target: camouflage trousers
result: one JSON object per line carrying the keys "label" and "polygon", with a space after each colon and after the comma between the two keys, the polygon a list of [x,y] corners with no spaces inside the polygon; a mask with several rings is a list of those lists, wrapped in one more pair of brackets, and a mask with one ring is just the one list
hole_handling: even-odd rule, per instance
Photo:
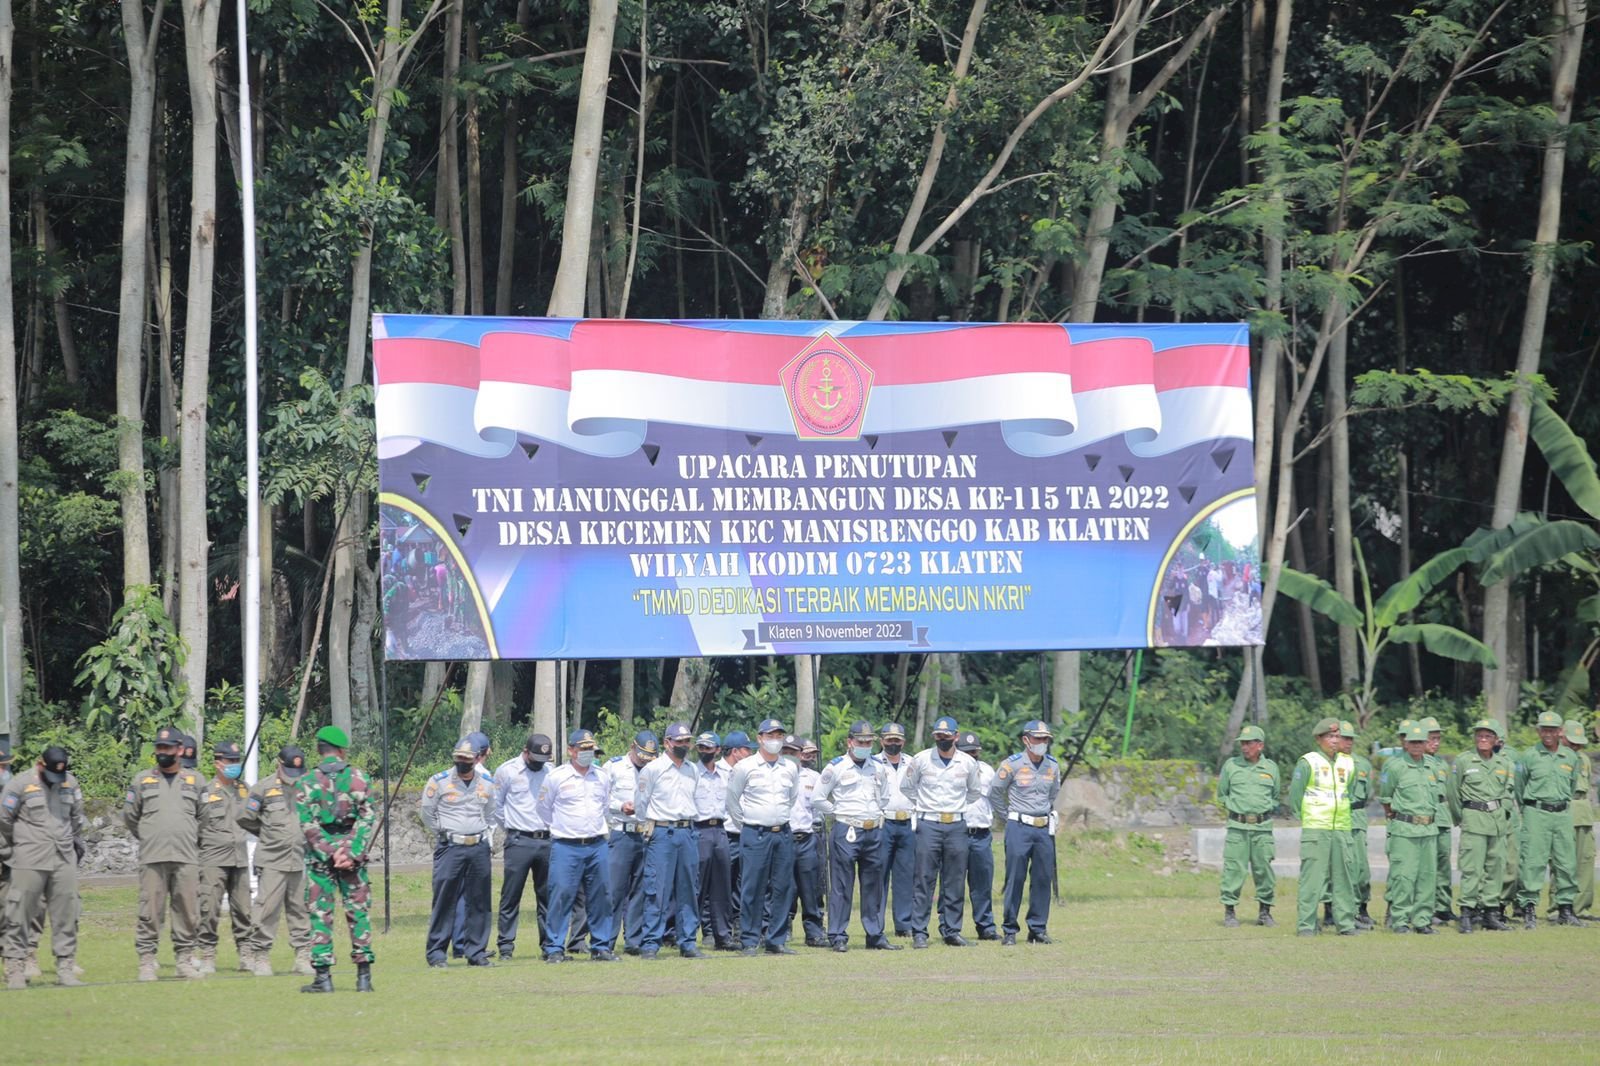
{"label": "camouflage trousers", "polygon": [[369,912],[371,891],[367,871],[363,865],[351,870],[336,870],[331,865],[319,862],[308,862],[306,869],[306,905],[309,912],[311,932],[311,959],[314,967],[330,967],[333,963],[333,931],[335,895],[341,896],[352,943],[351,958],[356,963],[371,963],[374,959]]}

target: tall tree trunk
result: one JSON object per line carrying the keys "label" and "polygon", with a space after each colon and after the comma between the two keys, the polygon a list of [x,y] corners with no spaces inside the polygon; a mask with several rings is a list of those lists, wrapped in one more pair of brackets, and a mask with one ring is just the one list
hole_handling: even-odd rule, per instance
{"label": "tall tree trunk", "polygon": [[516,664],[509,661],[497,661],[492,664],[490,684],[490,699],[486,714],[493,722],[499,725],[511,724],[515,682]]}
{"label": "tall tree trunk", "polygon": [[463,9],[465,0],[447,0],[441,98],[438,168],[436,195],[436,222],[448,233],[451,246],[452,280],[451,314],[460,315],[466,312],[468,279],[461,207],[461,190],[458,134],[460,117],[458,75],[462,49]]}
{"label": "tall tree trunk", "polygon": [[[1351,505],[1349,425],[1347,415],[1347,381],[1348,329],[1340,329],[1330,342],[1328,352],[1328,384],[1325,399],[1325,408],[1330,430],[1329,453],[1330,498],[1334,586],[1349,602],[1358,603],[1355,586]],[[1341,689],[1346,692],[1357,691],[1362,677],[1355,627],[1340,625],[1338,629],[1340,676]]]}
{"label": "tall tree trunk", "polygon": [[125,155],[125,179],[116,352],[116,391],[118,470],[122,476],[120,492],[124,587],[153,584],[143,446],[143,357],[146,339],[150,225],[151,143],[155,97],[155,56],[165,0],[158,0],[147,28],[143,0],[127,0],[121,7],[130,76],[130,103]]}
{"label": "tall tree trunk", "polygon": [[[503,107],[502,154],[502,173],[500,211],[500,237],[495,294],[495,314],[501,316],[510,315],[512,307],[512,290],[514,271],[518,198],[520,187],[518,151],[518,137],[520,121],[520,96],[508,92]],[[516,18],[520,38],[525,38],[531,22],[531,0],[518,0]],[[527,48],[520,39],[512,46],[512,55],[523,55]]]}
{"label": "tall tree trunk", "polygon": [[[19,545],[18,366],[14,320],[11,226],[3,225],[0,231],[0,694],[4,700],[0,715],[13,744],[21,742],[20,702],[23,646]],[[10,137],[14,28],[11,0],[0,0],[0,219],[11,219]]]}
{"label": "tall tree trunk", "polygon": [[458,737],[481,729],[491,673],[489,661],[475,661],[469,663],[463,699],[463,709]]}
{"label": "tall tree trunk", "polygon": [[[1557,120],[1545,143],[1538,213],[1526,303],[1515,371],[1520,382],[1533,378],[1539,367],[1554,269],[1554,251],[1560,232],[1562,187],[1581,46],[1587,17],[1587,0],[1551,0],[1557,26],[1551,63],[1551,106]],[[1491,520],[1493,529],[1508,525],[1519,509],[1532,398],[1532,390],[1525,386],[1513,390],[1508,408]],[[1501,666],[1483,671],[1483,681],[1487,714],[1505,723],[1516,692],[1510,687],[1508,666],[1511,655],[1508,628],[1511,581],[1502,581],[1486,589],[1482,637]]]}
{"label": "tall tree trunk", "polygon": [[[1411,519],[1409,481],[1409,457],[1403,444],[1397,454],[1397,509],[1399,517],[1399,565],[1398,580],[1404,580],[1412,574]],[[1394,280],[1395,305],[1394,323],[1397,369],[1403,373],[1408,369],[1409,359],[1404,262],[1396,262]],[[1410,642],[1406,647],[1412,695],[1422,695],[1423,690],[1419,645]]]}
{"label": "tall tree trunk", "polygon": [[[483,243],[482,168],[478,92],[474,89],[469,92],[465,110],[465,127],[467,183],[467,242],[469,297],[469,312],[474,315],[484,314],[485,262]],[[470,63],[477,64],[478,48],[476,22],[467,27],[467,56]]]}
{"label": "tall tree trunk", "polygon": [[[618,0],[590,0],[588,33],[581,77],[563,221],[562,250],[547,312],[551,317],[581,317],[583,313],[600,152],[603,146],[604,115]],[[557,682],[554,663],[543,659],[535,668],[534,730],[556,736]]]}
{"label": "tall tree trunk", "polygon": [[191,110],[191,198],[180,431],[179,506],[180,551],[178,581],[179,632],[189,647],[184,669],[187,711],[197,743],[203,741],[208,632],[208,558],[206,437],[217,220],[217,87],[215,67],[220,4],[206,0],[182,0],[186,64]]}
{"label": "tall tree trunk", "polygon": [[619,681],[618,714],[620,722],[624,725],[630,725],[633,721],[635,713],[635,661],[631,659],[619,660]]}
{"label": "tall tree trunk", "polygon": [[1056,652],[1052,654],[1053,663],[1052,686],[1050,708],[1052,726],[1069,727],[1081,711],[1081,652]]}
{"label": "tall tree trunk", "polygon": [[[70,316],[65,288],[58,285],[50,297],[57,343],[60,351],[64,378],[68,385],[77,385],[80,380],[80,366]],[[35,200],[35,227],[42,262],[49,263],[55,259],[59,247],[50,221],[46,202],[41,194]]]}
{"label": "tall tree trunk", "polygon": [[809,654],[797,654],[792,657],[795,675],[795,711],[793,731],[797,736],[806,736],[811,734],[815,728],[816,714],[814,656]]}
{"label": "tall tree trunk", "polygon": [[669,701],[674,720],[690,721],[705,697],[706,690],[712,682],[714,676],[711,660],[703,657],[686,657],[680,658]]}
{"label": "tall tree trunk", "polygon": [[[155,195],[157,222],[156,245],[148,251],[156,272],[156,284],[152,293],[152,312],[157,328],[156,360],[159,378],[157,426],[162,439],[169,442],[176,440],[178,433],[178,387],[173,364],[174,325],[173,320],[173,249],[169,177],[164,137],[155,134],[154,164],[156,185]],[[158,476],[158,494],[161,535],[161,581],[163,606],[170,617],[176,614],[179,559],[179,479],[176,467],[168,462]],[[157,84],[157,115],[164,116],[163,94]]]}

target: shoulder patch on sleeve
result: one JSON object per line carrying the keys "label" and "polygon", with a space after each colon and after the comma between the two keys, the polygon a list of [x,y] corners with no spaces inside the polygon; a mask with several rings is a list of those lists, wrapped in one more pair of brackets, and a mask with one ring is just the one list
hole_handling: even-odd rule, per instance
{"label": "shoulder patch on sleeve", "polygon": [[431,797],[437,794],[438,786],[434,783],[430,781],[429,785],[425,788],[425,797]]}
{"label": "shoulder patch on sleeve", "polygon": [[136,802],[137,798],[134,790],[130,789],[125,796],[125,803],[130,805]]}
{"label": "shoulder patch on sleeve", "polygon": [[246,802],[246,809],[252,813],[259,812],[262,806],[260,798],[252,796]]}
{"label": "shoulder patch on sleeve", "polygon": [[18,793],[8,793],[0,803],[6,809],[11,810],[17,808],[19,801]]}

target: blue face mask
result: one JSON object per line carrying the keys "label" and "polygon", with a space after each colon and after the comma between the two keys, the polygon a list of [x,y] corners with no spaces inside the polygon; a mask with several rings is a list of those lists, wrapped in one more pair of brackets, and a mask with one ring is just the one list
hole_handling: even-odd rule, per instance
{"label": "blue face mask", "polygon": [[242,764],[236,763],[222,766],[222,772],[225,777],[231,780],[235,780],[240,778],[243,769]]}
{"label": "blue face mask", "polygon": [[576,753],[574,760],[575,764],[580,767],[587,768],[593,765],[594,757],[594,752],[591,750],[581,750]]}
{"label": "blue face mask", "polygon": [[849,753],[856,762],[864,762],[870,755],[872,750],[870,746],[862,747],[852,745],[849,749]]}

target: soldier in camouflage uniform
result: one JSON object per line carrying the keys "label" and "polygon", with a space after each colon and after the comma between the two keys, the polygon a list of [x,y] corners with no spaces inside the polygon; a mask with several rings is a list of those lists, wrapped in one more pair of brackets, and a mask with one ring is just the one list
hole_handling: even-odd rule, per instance
{"label": "soldier in camouflage uniform", "polygon": [[377,813],[369,798],[369,783],[363,774],[343,759],[350,742],[343,730],[330,726],[315,734],[321,761],[304,779],[299,791],[298,816],[306,841],[307,904],[311,915],[313,983],[302,987],[303,992],[332,993],[330,969],[333,963],[332,923],[335,891],[342,897],[352,942],[352,958],[358,969],[356,991],[372,992],[370,969],[373,958],[369,917],[370,886],[365,864]]}

